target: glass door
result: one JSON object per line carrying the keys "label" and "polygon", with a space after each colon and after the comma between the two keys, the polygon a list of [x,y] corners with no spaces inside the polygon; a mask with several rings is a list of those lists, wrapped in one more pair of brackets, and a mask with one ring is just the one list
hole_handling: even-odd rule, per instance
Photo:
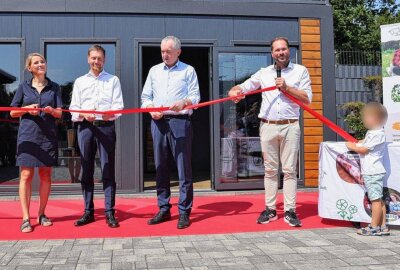
{"label": "glass door", "polygon": [[[217,168],[215,168],[215,188],[218,190],[231,189],[254,189],[263,187],[263,179],[264,171],[263,162],[259,138],[259,121],[258,114],[261,103],[261,94],[256,94],[248,96],[237,104],[230,102],[226,102],[214,107],[216,117],[215,122],[217,126],[216,131],[215,159]],[[237,48],[219,48],[214,51],[214,57],[217,61],[214,62],[214,87],[216,96],[213,98],[219,98],[226,97],[230,89],[234,86],[243,82],[260,69],[269,65],[272,63],[271,54],[267,48],[258,48],[241,47]]]}
{"label": "glass door", "polygon": [[[260,189],[264,187],[263,181],[264,173],[263,161],[259,136],[259,128],[260,122],[258,115],[261,104],[261,94],[257,94],[248,96],[237,104],[230,102],[226,102],[214,107],[215,122],[214,129],[216,131],[214,152],[215,160],[215,190],[254,189]],[[220,48],[214,49],[214,95],[213,99],[226,97],[231,87],[242,83],[261,68],[272,64],[273,62],[269,47],[238,47]],[[296,48],[291,48],[292,61],[297,63],[297,52]]]}

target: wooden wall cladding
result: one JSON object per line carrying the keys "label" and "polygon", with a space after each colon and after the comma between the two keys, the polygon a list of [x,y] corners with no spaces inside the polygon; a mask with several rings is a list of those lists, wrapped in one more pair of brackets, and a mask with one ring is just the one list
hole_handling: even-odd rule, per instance
{"label": "wooden wall cladding", "polygon": [[[300,23],[301,49],[302,64],[308,68],[311,77],[313,94],[313,101],[311,105],[312,108],[321,113],[323,108],[322,75],[321,61],[320,24],[320,19],[308,19],[304,18],[299,20]],[[318,159],[319,145],[323,140],[323,126],[321,122],[317,120],[306,112],[304,114],[303,128],[304,142],[304,158],[305,180],[305,187],[318,187]]]}

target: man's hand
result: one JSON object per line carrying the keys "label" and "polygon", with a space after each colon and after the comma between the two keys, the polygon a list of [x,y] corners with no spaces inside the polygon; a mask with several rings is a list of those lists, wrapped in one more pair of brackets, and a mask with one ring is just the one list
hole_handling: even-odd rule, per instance
{"label": "man's hand", "polygon": [[186,105],[186,100],[180,100],[176,102],[169,108],[169,109],[173,111],[178,112],[184,109]]}
{"label": "man's hand", "polygon": [[[34,116],[40,115],[39,114],[39,110],[31,110],[33,111],[28,111],[28,113]],[[38,104],[30,104],[32,105],[28,105],[23,108],[38,108]]]}
{"label": "man's hand", "polygon": [[[157,120],[161,119],[163,117],[163,113],[161,112],[149,112],[152,118],[152,119]],[[147,108],[152,108],[155,106],[151,105],[148,105]]]}
{"label": "man's hand", "polygon": [[103,113],[102,118],[104,121],[108,121],[112,118],[116,116],[113,114],[104,114]]}
{"label": "man's hand", "polygon": [[94,114],[88,113],[80,113],[80,117],[81,117],[90,122],[93,122],[95,119],[96,118]]}
{"label": "man's hand", "polygon": [[233,102],[236,103],[240,102],[241,100],[245,98],[245,95],[244,97],[243,92],[240,86],[237,86],[239,85],[233,87],[229,90],[228,95],[230,97],[237,97],[233,99]]}
{"label": "man's hand", "polygon": [[287,91],[288,89],[287,85],[284,78],[283,77],[279,77],[275,79],[276,86],[277,88],[282,91]]}

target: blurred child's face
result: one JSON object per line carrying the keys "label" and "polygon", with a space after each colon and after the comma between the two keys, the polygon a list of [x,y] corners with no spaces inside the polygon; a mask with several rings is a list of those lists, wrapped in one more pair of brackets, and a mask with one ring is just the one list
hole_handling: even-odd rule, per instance
{"label": "blurred child's face", "polygon": [[382,120],[376,115],[372,112],[371,111],[367,111],[363,114],[362,119],[363,123],[366,128],[369,129],[375,129],[379,128],[383,126]]}

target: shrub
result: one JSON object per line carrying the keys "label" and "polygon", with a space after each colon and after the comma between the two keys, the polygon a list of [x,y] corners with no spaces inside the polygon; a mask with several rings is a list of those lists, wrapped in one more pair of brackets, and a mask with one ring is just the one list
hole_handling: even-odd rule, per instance
{"label": "shrub", "polygon": [[362,139],[364,138],[367,131],[362,122],[361,115],[361,111],[365,103],[361,102],[349,102],[342,105],[341,108],[343,110],[344,114],[344,120],[346,124],[350,130],[350,133],[352,133],[356,139]]}

